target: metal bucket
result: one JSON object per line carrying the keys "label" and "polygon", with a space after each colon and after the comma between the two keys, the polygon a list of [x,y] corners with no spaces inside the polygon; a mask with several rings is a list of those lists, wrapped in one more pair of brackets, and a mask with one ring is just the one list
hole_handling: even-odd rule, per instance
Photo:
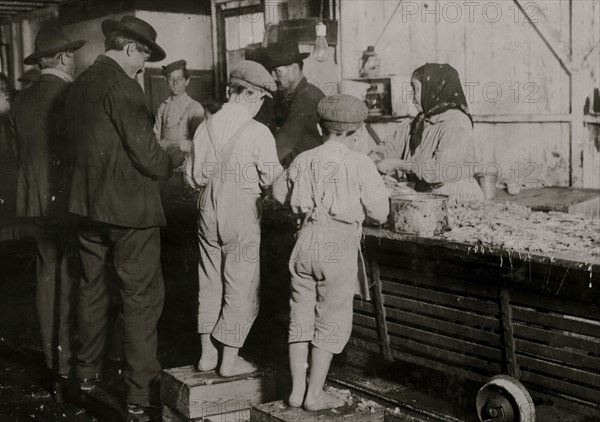
{"label": "metal bucket", "polygon": [[393,195],[390,199],[390,212],[389,223],[393,231],[401,233],[419,235],[417,236],[429,237],[441,234],[448,229],[448,215],[447,204],[449,197],[446,195],[426,193],[415,193],[411,194],[403,194]]}

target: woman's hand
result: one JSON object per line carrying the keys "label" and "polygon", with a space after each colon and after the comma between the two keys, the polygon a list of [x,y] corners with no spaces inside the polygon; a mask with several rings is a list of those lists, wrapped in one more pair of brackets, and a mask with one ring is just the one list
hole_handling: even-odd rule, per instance
{"label": "woman's hand", "polygon": [[386,158],[381,161],[376,165],[380,173],[384,174],[388,174],[398,169],[402,170],[402,166],[405,162],[404,160],[393,158]]}

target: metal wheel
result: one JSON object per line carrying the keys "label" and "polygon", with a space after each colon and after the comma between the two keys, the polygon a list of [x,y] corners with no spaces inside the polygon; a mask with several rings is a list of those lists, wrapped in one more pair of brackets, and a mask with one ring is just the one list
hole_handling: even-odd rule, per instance
{"label": "metal wheel", "polygon": [[532,399],[525,387],[516,379],[506,375],[496,375],[489,380],[479,391],[476,400],[476,404],[478,416],[481,422],[535,422],[535,407]]}

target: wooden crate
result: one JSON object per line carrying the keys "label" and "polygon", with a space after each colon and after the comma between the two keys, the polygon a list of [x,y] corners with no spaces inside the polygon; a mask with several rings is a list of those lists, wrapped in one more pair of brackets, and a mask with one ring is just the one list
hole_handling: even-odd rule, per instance
{"label": "wooden crate", "polygon": [[209,416],[241,411],[248,408],[252,405],[269,401],[275,398],[276,385],[274,373],[269,372],[257,372],[252,374],[226,378],[221,377],[213,371],[205,373],[198,372],[191,366],[187,366],[164,370],[161,377],[161,402],[187,419],[205,418]]}
{"label": "wooden crate", "polygon": [[204,418],[195,418],[193,419],[187,418],[168,406],[164,405],[162,407],[162,422],[248,422],[250,419],[250,409],[219,414],[208,416]]}
{"label": "wooden crate", "polygon": [[314,412],[309,412],[305,411],[300,408],[293,408],[288,406],[282,401],[277,401],[253,406],[251,409],[251,422],[311,422],[317,421],[338,422],[346,421],[359,422],[384,422],[384,407],[361,409],[358,406],[358,400],[351,405],[346,405],[336,409],[331,409]]}

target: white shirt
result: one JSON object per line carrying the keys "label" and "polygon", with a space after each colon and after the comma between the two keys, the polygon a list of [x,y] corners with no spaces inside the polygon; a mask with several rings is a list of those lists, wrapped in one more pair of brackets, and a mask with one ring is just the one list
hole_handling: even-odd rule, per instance
{"label": "white shirt", "polygon": [[[241,138],[235,146],[226,167],[229,176],[234,171],[236,179],[245,191],[254,196],[259,196],[263,190],[272,185],[273,181],[283,173],[283,169],[278,159],[275,141],[274,137],[266,126],[258,122],[255,122],[242,133]],[[199,126],[193,139],[193,145],[190,152],[191,158],[186,166],[186,181],[194,188],[199,189],[205,186],[214,173],[217,163],[215,153],[209,137],[205,119]],[[245,107],[234,103],[225,103],[221,110],[212,116],[212,121],[216,148],[220,151],[242,125],[252,118]]]}
{"label": "white shirt", "polygon": [[73,82],[73,78],[69,75],[68,74],[57,69],[51,68],[41,69],[41,75],[47,74],[51,74],[60,78],[69,83]]}

